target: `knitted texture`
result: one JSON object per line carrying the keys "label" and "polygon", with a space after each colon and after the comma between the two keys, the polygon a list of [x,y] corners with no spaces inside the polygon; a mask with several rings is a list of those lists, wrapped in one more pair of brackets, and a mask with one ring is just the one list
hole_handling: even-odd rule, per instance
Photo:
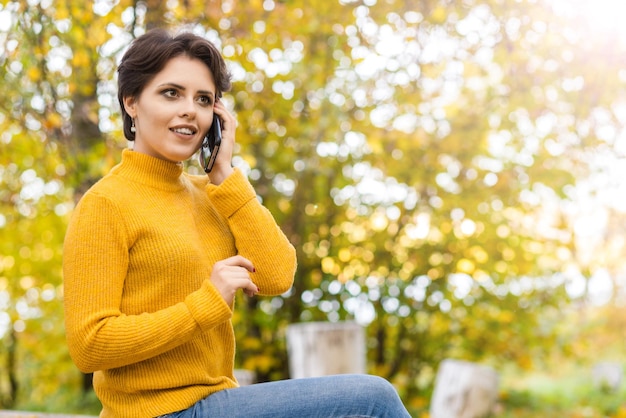
{"label": "knitted texture", "polygon": [[152,417],[184,409],[214,392],[238,386],[233,374],[235,341],[231,320],[233,311],[209,280],[213,263],[238,254],[251,260],[256,270],[250,277],[264,295],[279,295],[291,288],[296,267],[295,250],[277,225],[269,211],[260,204],[252,187],[238,169],[219,186],[210,184],[207,176],[193,176],[183,172],[182,165],[124,149],[121,162],[83,196],[73,213],[65,238],[63,263],[65,316],[68,346],[74,362],[83,372],[94,372],[94,388],[103,405],[101,417]]}

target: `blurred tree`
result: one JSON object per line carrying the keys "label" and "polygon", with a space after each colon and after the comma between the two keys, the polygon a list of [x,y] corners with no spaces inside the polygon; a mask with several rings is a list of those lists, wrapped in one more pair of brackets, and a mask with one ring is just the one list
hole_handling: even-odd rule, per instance
{"label": "blurred tree", "polygon": [[[240,300],[235,318],[239,366],[255,370],[261,381],[288,377],[284,325],[296,321],[354,319],[367,326],[370,370],[395,382],[405,399],[419,403],[439,361],[448,356],[497,363],[513,361],[525,368],[552,347],[565,348],[568,340],[558,322],[569,305],[563,272],[575,270],[587,276],[595,266],[581,265],[569,207],[576,202],[576,179],[591,175],[590,155],[600,150],[610,156],[623,121],[625,75],[619,53],[625,45],[580,35],[581,16],[564,12],[557,1],[518,1],[514,5],[494,0],[329,1],[223,0],[170,2],[101,0],[89,3],[68,0],[64,2],[3,2],[0,11],[0,177],[0,334],[1,340],[0,407],[30,406],[66,409],[86,383],[71,365],[63,342],[60,258],[67,215],[85,190],[118,160],[123,141],[115,88],[115,63],[130,40],[150,28],[185,26],[217,43],[231,66],[235,80],[233,92],[225,98],[239,118],[237,165],[247,172],[264,204],[273,212],[298,250],[299,266],[293,291],[276,298]],[[61,380],[66,388],[55,407],[49,400]]]}

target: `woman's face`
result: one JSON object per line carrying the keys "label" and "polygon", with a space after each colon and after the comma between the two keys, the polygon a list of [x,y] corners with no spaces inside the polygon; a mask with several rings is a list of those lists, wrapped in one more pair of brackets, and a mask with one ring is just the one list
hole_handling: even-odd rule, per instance
{"label": "woman's face", "polygon": [[124,102],[126,111],[134,120],[136,128],[134,150],[146,154],[165,160],[176,162],[187,160],[197,151],[213,120],[213,108],[216,96],[216,89],[212,74],[208,68],[201,60],[182,55],[171,59],[165,66],[144,88],[139,97],[125,97]]}

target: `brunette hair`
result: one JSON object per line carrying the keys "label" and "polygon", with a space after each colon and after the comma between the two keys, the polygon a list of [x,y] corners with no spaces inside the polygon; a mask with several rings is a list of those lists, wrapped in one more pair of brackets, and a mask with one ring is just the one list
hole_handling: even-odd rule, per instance
{"label": "brunette hair", "polygon": [[118,67],[118,97],[123,119],[123,132],[127,140],[131,141],[135,140],[135,134],[131,131],[132,119],[125,109],[123,101],[125,97],[138,97],[153,77],[163,69],[170,59],[183,55],[198,59],[205,63],[212,74],[216,87],[216,98],[221,97],[223,92],[229,91],[231,87],[231,75],[220,52],[210,41],[200,36],[188,32],[172,35],[163,29],[153,29],[135,39],[125,53]]}

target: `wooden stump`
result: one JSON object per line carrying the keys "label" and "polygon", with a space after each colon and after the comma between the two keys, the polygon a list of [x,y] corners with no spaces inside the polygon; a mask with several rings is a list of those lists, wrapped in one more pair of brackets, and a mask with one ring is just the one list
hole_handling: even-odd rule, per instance
{"label": "wooden stump", "polygon": [[474,418],[485,417],[492,412],[498,397],[498,375],[492,368],[468,362],[449,359],[442,362],[436,377],[435,387],[430,408],[430,418]]}
{"label": "wooden stump", "polygon": [[621,387],[623,376],[623,366],[617,362],[598,362],[593,368],[592,375],[594,386],[600,389],[615,392]]}
{"label": "wooden stump", "polygon": [[329,323],[325,322],[309,322],[289,325],[287,329],[287,345],[289,360],[289,366],[291,378],[313,377],[336,374],[347,374],[351,373],[364,374],[366,370],[366,360],[365,337],[363,328],[356,323],[350,322]]}
{"label": "wooden stump", "polygon": [[254,371],[247,370],[243,369],[235,369],[234,371],[234,375],[238,382],[240,386],[245,386],[253,384],[256,382],[256,375]]}

